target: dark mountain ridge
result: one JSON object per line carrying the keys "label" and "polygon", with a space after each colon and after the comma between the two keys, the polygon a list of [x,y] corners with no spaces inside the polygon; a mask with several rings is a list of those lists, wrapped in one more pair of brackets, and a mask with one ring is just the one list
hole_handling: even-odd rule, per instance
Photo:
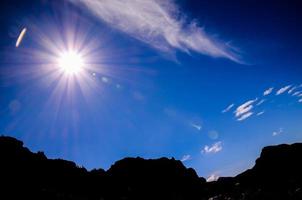
{"label": "dark mountain ridge", "polygon": [[0,136],[0,173],[1,187],[0,191],[1,199],[64,199],[99,199],[108,200],[131,199],[172,199],[185,200],[197,199],[302,199],[302,143],[298,143],[290,145],[281,145],[265,147],[256,162],[254,167],[234,177],[229,177],[219,178],[218,181],[207,183],[205,179],[198,176],[192,168],[186,168],[179,160],[164,158],[147,160],[142,158],[126,158],[116,162],[106,171],[102,169],[87,171],[85,168],[79,167],[73,162],[57,159],[47,159],[43,152],[31,153],[28,148],[23,147],[23,142],[11,137]]}

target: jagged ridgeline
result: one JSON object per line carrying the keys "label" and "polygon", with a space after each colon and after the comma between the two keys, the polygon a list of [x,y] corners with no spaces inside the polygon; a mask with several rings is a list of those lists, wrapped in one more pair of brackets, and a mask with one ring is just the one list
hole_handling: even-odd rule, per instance
{"label": "jagged ridgeline", "polygon": [[83,168],[78,167],[75,163],[59,159],[49,159],[41,152],[33,153],[23,146],[22,142],[10,137],[1,136],[0,141],[0,178],[1,182],[0,193],[0,199],[29,199],[52,200],[82,200],[86,199],[97,200],[125,200],[129,199],[142,200],[161,199],[170,200],[235,199],[262,199],[271,200],[280,199],[284,200],[291,199],[302,200],[302,144],[282,145],[266,147],[262,150],[261,156],[257,159],[254,167],[235,177],[221,178],[214,182],[207,183],[204,178],[198,177],[194,170],[186,167],[178,160],[164,158],[148,160],[140,158],[126,158],[117,162],[107,171],[101,169],[89,171]]}

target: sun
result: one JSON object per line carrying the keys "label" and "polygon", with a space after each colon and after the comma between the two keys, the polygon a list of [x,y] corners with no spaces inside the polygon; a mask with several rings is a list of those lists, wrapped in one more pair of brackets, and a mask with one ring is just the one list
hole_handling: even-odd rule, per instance
{"label": "sun", "polygon": [[58,65],[59,67],[65,74],[70,75],[75,75],[79,73],[84,69],[85,63],[83,56],[79,53],[75,51],[67,51],[61,53],[58,60]]}

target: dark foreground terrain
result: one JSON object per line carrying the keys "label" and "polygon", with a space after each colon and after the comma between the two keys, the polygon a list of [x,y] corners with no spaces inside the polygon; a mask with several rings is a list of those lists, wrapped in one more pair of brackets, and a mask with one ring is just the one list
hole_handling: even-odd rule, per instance
{"label": "dark foreground terrain", "polygon": [[22,142],[10,137],[1,136],[0,139],[0,199],[17,199],[64,200],[68,199],[123,200],[131,199],[144,200],[171,199],[175,200],[208,199],[264,199],[268,200],[281,199],[285,200],[290,199],[302,200],[302,144],[282,145],[266,147],[263,150],[254,167],[235,177],[229,178],[221,178],[215,182],[207,183],[204,178],[199,178],[193,169],[188,169],[178,160],[163,158],[151,160],[147,160],[140,158],[126,158],[116,162],[107,172],[101,169],[89,171],[83,168],[77,167],[75,163],[59,159],[55,160],[47,159],[43,152],[33,153],[23,146]]}

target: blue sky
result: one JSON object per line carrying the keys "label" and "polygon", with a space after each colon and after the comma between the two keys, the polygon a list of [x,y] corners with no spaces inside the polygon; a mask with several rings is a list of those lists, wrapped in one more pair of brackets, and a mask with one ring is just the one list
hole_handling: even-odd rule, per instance
{"label": "blue sky", "polygon": [[[262,147],[273,144],[301,142],[302,136],[302,80],[301,37],[302,31],[301,8],[298,1],[230,1],[226,4],[223,0],[205,1],[184,0],[172,1],[106,1],[94,0],[44,1],[34,0],[26,1],[12,0],[1,2],[0,64],[0,133],[16,137],[24,141],[27,146],[34,151],[43,150],[48,157],[69,159],[89,169],[102,167],[106,169],[117,160],[127,156],[135,157],[156,158],[164,156],[182,160],[186,166],[194,168],[200,176],[210,177],[235,175],[252,166]],[[67,49],[77,51],[83,54],[85,67],[80,73],[69,75],[58,70],[58,58]],[[16,41],[24,27],[27,31],[17,48]]]}

